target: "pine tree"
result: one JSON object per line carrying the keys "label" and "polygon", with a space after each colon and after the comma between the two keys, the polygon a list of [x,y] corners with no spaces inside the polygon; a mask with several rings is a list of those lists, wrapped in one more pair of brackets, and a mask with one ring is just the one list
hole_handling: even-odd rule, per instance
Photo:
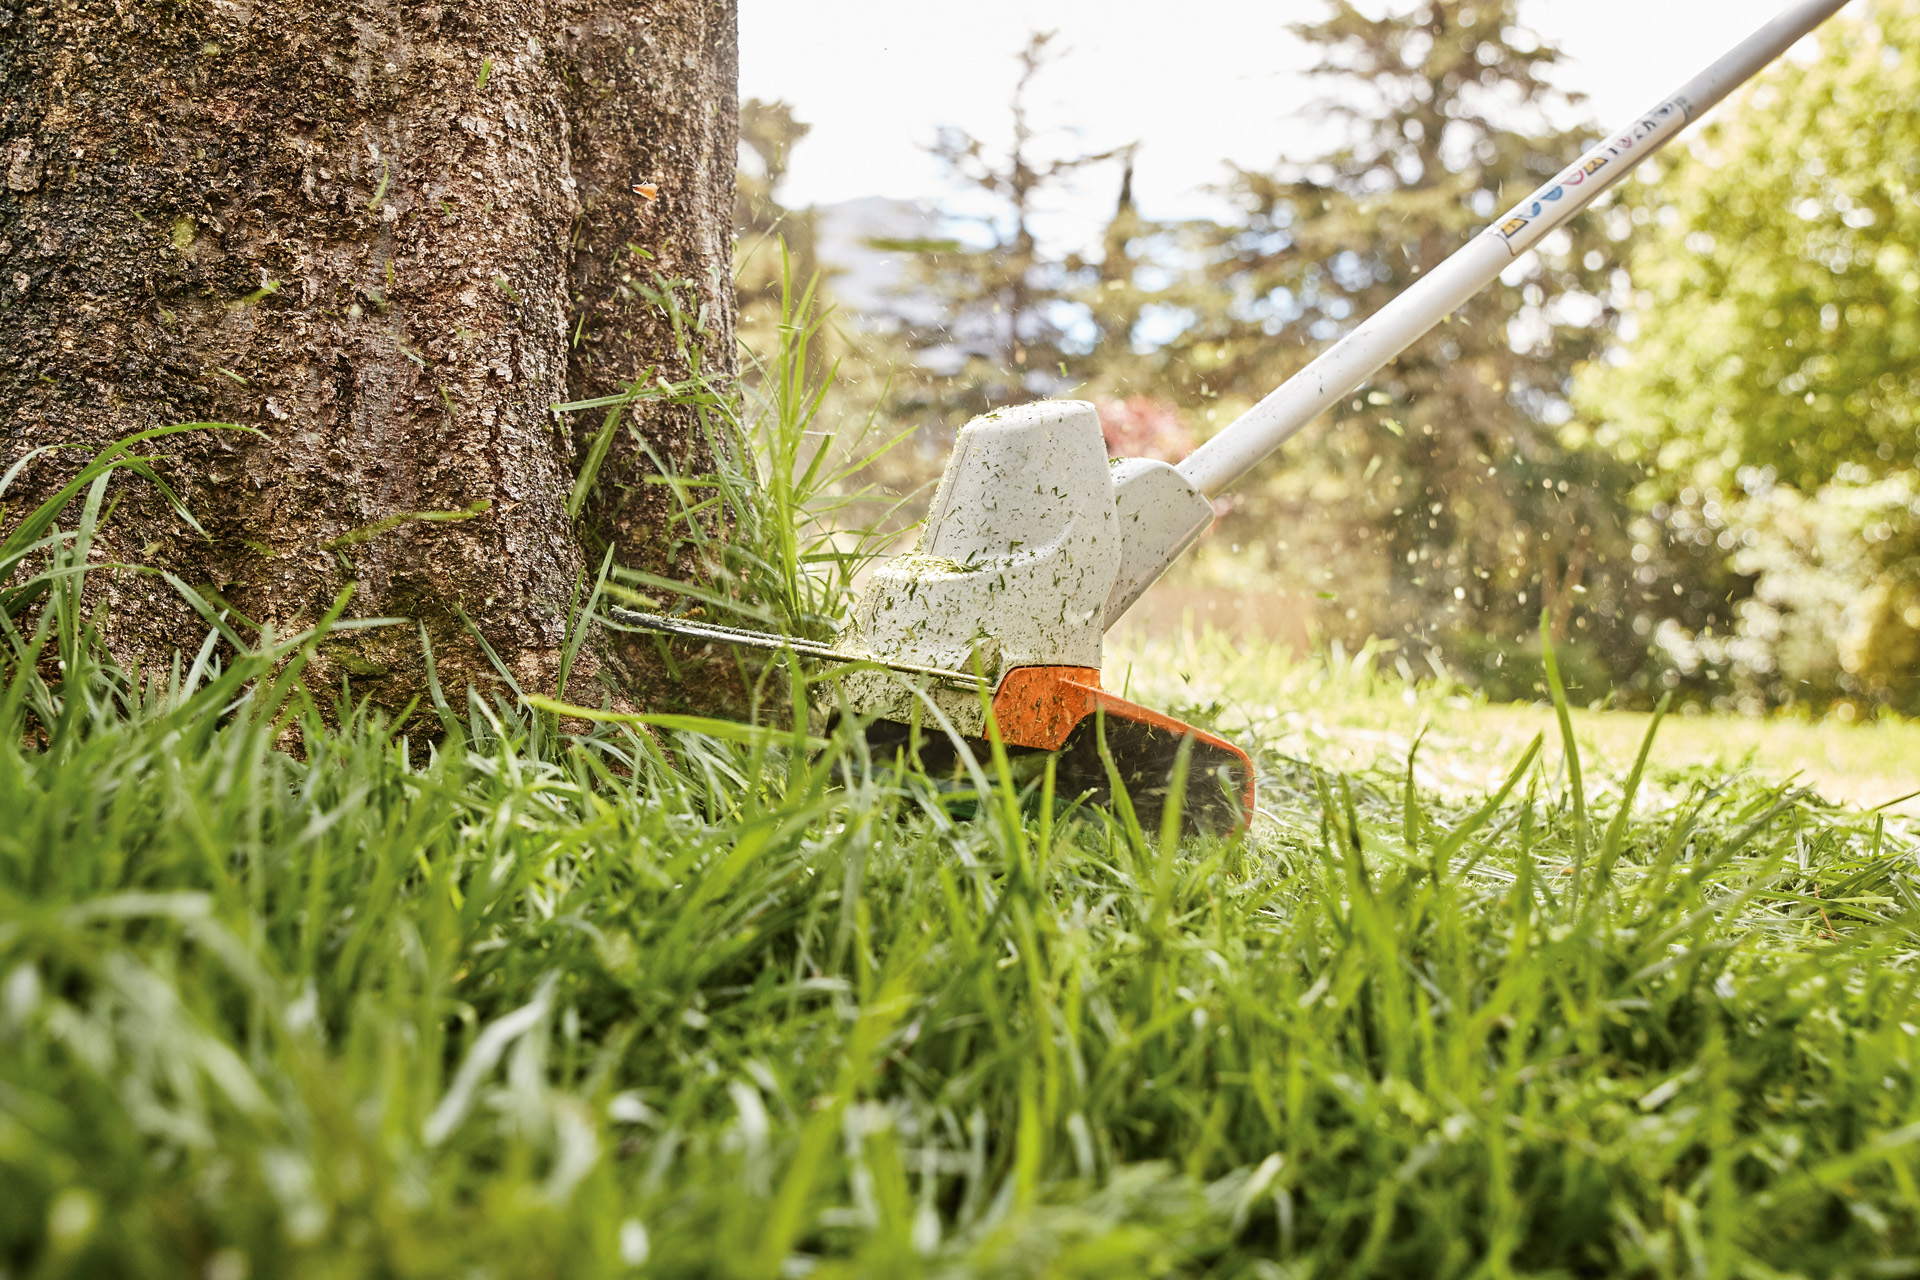
{"label": "pine tree", "polygon": [[1035,218],[1047,195],[1081,171],[1128,155],[1129,148],[1046,157],[1050,147],[1031,110],[1030,96],[1037,78],[1061,53],[1056,33],[1034,33],[1018,57],[1021,70],[1010,105],[1011,143],[1003,152],[960,128],[942,129],[932,150],[957,188],[986,195],[992,212],[955,220],[972,224],[965,240],[920,245],[916,288],[937,305],[937,320],[906,326],[901,335],[913,355],[912,375],[896,385],[895,411],[952,427],[991,408],[1059,394],[1085,381],[1089,365],[1090,345],[1074,330],[1083,313],[1073,302],[1097,270],[1080,256],[1050,257],[1036,238]]}
{"label": "pine tree", "polygon": [[[1555,237],[1444,323],[1243,488],[1217,540],[1327,602],[1321,616],[1333,634],[1390,636],[1462,660],[1491,684],[1513,686],[1495,667],[1531,636],[1544,606],[1557,639],[1619,671],[1637,666],[1646,645],[1633,633],[1621,495],[1632,478],[1609,459],[1562,445],[1570,373],[1611,334],[1624,284],[1609,240],[1626,233],[1616,217],[1588,215]],[[1447,257],[1491,219],[1564,166],[1594,135],[1551,123],[1566,103],[1546,79],[1559,55],[1520,25],[1517,0],[1432,0],[1410,11],[1374,19],[1346,0],[1334,0],[1325,19],[1293,28],[1315,50],[1333,92],[1312,124],[1337,127],[1344,142],[1314,160],[1235,173],[1225,192],[1241,213],[1227,225],[1186,229],[1207,268],[1149,299],[1186,323],[1134,377],[1158,380],[1217,429]]]}

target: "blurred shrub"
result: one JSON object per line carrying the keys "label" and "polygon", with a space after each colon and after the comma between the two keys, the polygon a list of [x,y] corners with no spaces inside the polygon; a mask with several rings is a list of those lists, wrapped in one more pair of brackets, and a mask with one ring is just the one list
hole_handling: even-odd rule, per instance
{"label": "blurred shrub", "polygon": [[1915,710],[1920,661],[1914,501],[1920,465],[1920,111],[1920,2],[1878,0],[1858,19],[1837,19],[1822,32],[1822,55],[1808,64],[1785,59],[1681,153],[1632,219],[1645,225],[1630,264],[1638,333],[1623,349],[1581,371],[1574,399],[1600,444],[1647,474],[1636,496],[1667,543],[1650,542],[1649,564],[1674,549],[1719,559],[1701,594],[1708,609],[1670,612],[1656,620],[1655,640],[1673,665],[1667,682],[1730,689],[1742,705],[1860,701]]}
{"label": "blurred shrub", "polygon": [[1836,20],[1822,33],[1823,55],[1809,66],[1786,59],[1700,137],[1656,190],[1667,207],[1643,212],[1649,225],[1631,261],[1640,331],[1619,368],[1590,367],[1579,387],[1580,406],[1603,422],[1599,440],[1654,469],[1654,485],[1669,497],[1687,485],[1733,491],[1741,467],[1770,468],[1779,481],[1810,493],[1850,464],[1879,475],[1920,465],[1920,114],[1920,5],[1911,0],[1881,0],[1863,21]]}
{"label": "blurred shrub", "polygon": [[1100,399],[1095,402],[1108,452],[1112,457],[1149,458],[1174,463],[1181,461],[1196,447],[1197,440],[1173,402],[1146,395],[1133,395],[1122,400]]}
{"label": "blurred shrub", "polygon": [[1729,650],[1734,678],[1744,695],[1778,703],[1827,702],[1838,696],[1920,713],[1920,486],[1911,470],[1870,482],[1862,469],[1849,469],[1809,498],[1790,486],[1764,484],[1733,508],[1731,526],[1740,543],[1732,558],[1733,568],[1754,578],[1753,596],[1739,604],[1737,626]]}

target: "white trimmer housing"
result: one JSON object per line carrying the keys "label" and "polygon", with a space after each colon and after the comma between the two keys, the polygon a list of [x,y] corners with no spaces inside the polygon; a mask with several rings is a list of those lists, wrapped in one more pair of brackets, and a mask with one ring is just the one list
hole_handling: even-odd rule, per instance
{"label": "white trimmer housing", "polygon": [[1104,610],[1104,627],[1110,629],[1155,581],[1210,528],[1216,515],[1211,501],[1177,467],[1154,459],[1125,459],[1115,461],[1112,471],[1121,542],[1120,566]]}
{"label": "white trimmer housing", "polygon": [[[1007,672],[1023,666],[1099,668],[1107,604],[1122,560],[1113,482],[1097,412],[1086,402],[1043,402],[995,411],[962,428],[936,495],[919,547],[876,571],[855,609],[843,646],[891,662],[978,673],[996,689]],[[852,675],[845,686],[850,699],[861,711],[883,715],[904,697],[913,700],[896,677],[877,672]],[[965,732],[979,732],[978,694],[965,693],[945,707]]]}
{"label": "white trimmer housing", "polygon": [[[1010,672],[1024,667],[1073,668],[1097,674],[1102,664],[1103,634],[1214,520],[1212,504],[1172,465],[1151,459],[1108,460],[1097,411],[1086,402],[1038,402],[976,418],[960,432],[917,550],[879,568],[857,604],[841,646],[885,664],[977,673],[997,693]],[[931,698],[962,733],[979,736],[986,726],[979,693],[929,678],[907,683],[899,674],[875,671],[850,674],[843,687],[853,710],[890,719],[909,719],[921,697]]]}

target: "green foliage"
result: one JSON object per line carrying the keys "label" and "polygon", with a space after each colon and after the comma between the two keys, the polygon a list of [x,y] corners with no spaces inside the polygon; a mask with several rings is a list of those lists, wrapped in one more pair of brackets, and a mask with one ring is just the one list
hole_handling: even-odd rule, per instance
{"label": "green foliage", "polygon": [[[215,643],[168,671],[122,674],[101,662],[67,574],[30,635],[8,625],[0,753],[0,1267],[34,1275],[1032,1275],[1898,1274],[1916,1258],[1915,838],[1907,822],[1845,814],[1757,779],[1636,768],[1619,783],[1530,748],[1483,794],[1439,795],[1406,767],[1343,775],[1262,747],[1263,820],[1249,840],[1182,844],[999,786],[987,805],[871,759],[846,730],[815,752],[798,732],[607,722],[570,734],[537,705],[432,697],[436,743],[347,704],[327,716],[301,674],[318,634],[260,647]],[[1295,710],[1379,685],[1372,654],[1335,669],[1242,653],[1239,678],[1184,683],[1170,661],[1142,694],[1271,744]],[[1455,691],[1407,685],[1389,693],[1408,719]],[[795,703],[832,694],[796,678]]]}
{"label": "green foliage", "polygon": [[1645,539],[1724,557],[1712,596],[1726,601],[1685,626],[1669,621],[1658,636],[1680,671],[1719,670],[1748,705],[1850,699],[1920,711],[1920,612],[1913,613],[1911,510],[1920,460],[1920,196],[1920,129],[1911,105],[1920,91],[1920,9],[1905,0],[1883,0],[1859,20],[1836,19],[1822,34],[1822,55],[1810,64],[1781,63],[1671,163],[1632,259],[1639,331],[1620,359],[1591,365],[1580,376],[1579,401],[1603,445],[1648,468],[1638,498],[1660,526]]}
{"label": "green foliage", "polygon": [[[773,342],[765,359],[747,352],[742,386],[721,386],[701,374],[681,384],[634,388],[603,403],[614,405],[604,432],[612,432],[621,406],[641,397],[664,396],[695,409],[716,463],[710,475],[678,476],[663,468],[662,482],[673,495],[664,537],[688,549],[699,576],[691,581],[615,567],[609,591],[650,607],[661,594],[724,619],[786,635],[830,640],[842,627],[858,572],[886,549],[888,516],[897,504],[879,497],[863,479],[900,441],[880,438],[875,415],[827,424],[821,415],[839,366],[819,356],[828,332],[817,277],[799,283],[793,258],[781,250]],[[582,402],[562,409],[600,407],[603,402]]]}
{"label": "green foliage", "polygon": [[1738,604],[1739,629],[1725,645],[1732,678],[1754,704],[1810,703],[1819,708],[1838,696],[1920,712],[1920,495],[1914,471],[1900,471],[1870,483],[1863,468],[1843,467],[1842,476],[1810,498],[1787,485],[1769,486],[1733,505],[1729,521],[1743,535],[1731,558],[1731,568],[1753,578],[1753,595]]}
{"label": "green foliage", "polygon": [[[100,517],[108,483],[118,471],[130,471],[155,487],[190,528],[204,536],[204,532],[171,489],[150,466],[160,459],[134,452],[135,447],[149,441],[184,432],[214,429],[240,430],[225,423],[188,423],[146,431],[116,442],[99,452],[64,486],[14,523],[0,542],[0,610],[9,619],[16,618],[41,599],[51,584],[84,568],[87,546]],[[27,451],[0,476],[0,498],[35,458],[52,450],[48,446]],[[55,524],[82,493],[86,494],[80,530],[62,531]],[[12,581],[21,569],[37,563],[45,567],[19,582]],[[7,510],[0,505],[0,518]],[[78,547],[77,556],[69,548]]]}
{"label": "green foliage", "polygon": [[1735,493],[1740,468],[1754,468],[1810,494],[1851,463],[1879,476],[1920,462],[1920,223],[1920,15],[1908,0],[1881,0],[1862,21],[1835,20],[1823,34],[1821,57],[1808,66],[1785,60],[1703,132],[1660,183],[1657,225],[1647,227],[1631,258],[1640,330],[1623,365],[1593,367],[1582,380],[1582,403],[1609,445],[1654,465],[1657,491],[1668,498],[1685,486]]}

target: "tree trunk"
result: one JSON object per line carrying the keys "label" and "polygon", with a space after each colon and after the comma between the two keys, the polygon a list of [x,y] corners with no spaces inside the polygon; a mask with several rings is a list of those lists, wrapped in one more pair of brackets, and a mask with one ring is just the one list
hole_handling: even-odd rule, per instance
{"label": "tree trunk", "polygon": [[[576,333],[568,374],[569,394],[579,400],[619,393],[640,373],[676,382],[700,371],[726,381],[736,373],[732,268],[738,116],[732,8],[684,1],[659,5],[640,28],[613,15],[608,6],[583,3],[570,35],[575,81],[569,103],[577,177],[584,193],[571,274]],[[600,489],[589,509],[588,530],[624,564],[660,571],[679,569],[661,535],[670,515],[666,490],[646,480],[657,473],[637,441],[644,438],[666,462],[683,471],[704,469],[711,461],[692,409],[651,399],[628,406],[600,476]],[[663,282],[676,285],[669,308],[652,299]]]}
{"label": "tree trunk", "polygon": [[[39,445],[81,446],[37,459],[5,499],[16,512],[50,492],[98,446],[142,429],[193,420],[249,427],[171,438],[167,470],[209,536],[194,535],[142,481],[116,482],[120,507],[99,543],[105,559],[167,568],[241,616],[282,634],[311,625],[350,583],[355,615],[419,619],[450,687],[491,676],[466,618],[524,686],[551,688],[588,547],[565,512],[580,444],[549,406],[622,386],[651,368],[679,377],[688,364],[634,287],[660,275],[691,279],[707,371],[732,374],[731,205],[736,114],[733,0],[474,0],[461,4],[315,4],[289,0],[0,0],[0,164],[0,454],[8,464]],[[117,655],[149,662],[197,644],[207,628],[158,577],[120,569],[95,575],[104,634]],[[664,564],[659,486],[639,487],[644,451],[629,437],[616,448],[591,526],[637,563]],[[410,627],[356,633],[326,647],[321,672],[392,704],[422,691],[419,635]],[[654,411],[631,420],[659,455],[698,469],[708,461],[686,414]]]}

